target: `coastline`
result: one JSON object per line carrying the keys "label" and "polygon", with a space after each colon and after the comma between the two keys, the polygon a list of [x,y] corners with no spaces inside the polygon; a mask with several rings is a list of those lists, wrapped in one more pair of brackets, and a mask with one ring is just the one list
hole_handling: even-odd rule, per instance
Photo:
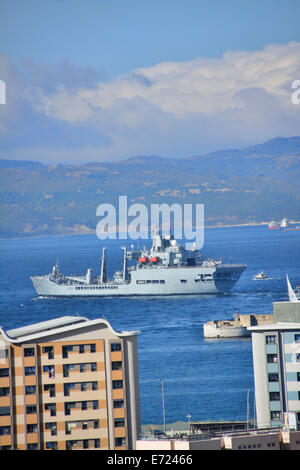
{"label": "coastline", "polygon": [[[96,235],[96,229],[90,229],[88,230],[72,230],[58,233],[36,234],[21,235],[17,236],[5,237],[1,237],[0,240],[17,240],[32,239],[46,237],[58,237],[56,238],[68,236],[93,235]],[[268,226],[269,221],[262,221],[264,222],[229,224],[206,225],[203,229],[222,228],[248,227]],[[294,221],[294,220],[290,222],[290,225],[300,224],[300,221]],[[117,234],[122,233],[121,231],[117,230],[116,231]],[[293,227],[290,228],[293,229]]]}

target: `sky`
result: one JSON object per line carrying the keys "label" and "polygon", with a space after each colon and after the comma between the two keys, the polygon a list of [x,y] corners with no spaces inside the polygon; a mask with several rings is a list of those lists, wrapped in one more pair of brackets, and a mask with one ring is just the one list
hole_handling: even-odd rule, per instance
{"label": "sky", "polygon": [[44,163],[82,163],[94,161],[117,161],[137,155],[157,155],[173,158],[197,155],[223,148],[238,148],[263,142],[277,136],[286,137],[300,134],[300,106],[292,102],[292,83],[300,78],[300,0],[25,0],[0,0],[0,78],[6,87],[6,104],[0,104],[0,158],[40,161]]}

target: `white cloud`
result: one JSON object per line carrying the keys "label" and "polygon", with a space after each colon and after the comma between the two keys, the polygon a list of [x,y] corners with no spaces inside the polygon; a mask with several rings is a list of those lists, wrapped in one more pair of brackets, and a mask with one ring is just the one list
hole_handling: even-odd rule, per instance
{"label": "white cloud", "polygon": [[[226,147],[239,146],[257,143],[276,136],[286,136],[299,134],[300,124],[300,107],[293,104],[291,100],[292,91],[291,84],[295,79],[300,79],[300,43],[294,42],[283,45],[270,45],[259,51],[226,51],[221,58],[199,58],[185,62],[168,62],[134,70],[131,74],[89,87],[80,86],[75,89],[61,85],[50,92],[42,88],[32,90],[27,96],[37,111],[53,119],[67,123],[74,128],[89,127],[107,137],[107,142],[98,149],[98,159],[118,159],[139,154],[156,154],[178,157]],[[90,141],[91,155],[94,161],[97,154],[97,145]],[[89,159],[88,150],[83,157]],[[59,153],[61,159],[61,147]]]}

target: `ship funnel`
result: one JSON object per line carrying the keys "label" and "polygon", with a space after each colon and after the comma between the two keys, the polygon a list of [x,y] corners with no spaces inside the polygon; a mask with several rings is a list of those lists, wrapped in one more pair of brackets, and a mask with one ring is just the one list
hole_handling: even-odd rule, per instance
{"label": "ship funnel", "polygon": [[105,283],[107,279],[106,274],[106,258],[105,251],[106,253],[106,248],[104,247],[102,251],[102,261],[101,266],[100,281],[101,283]]}
{"label": "ship funnel", "polygon": [[122,250],[124,250],[123,265],[123,279],[124,283],[126,281],[128,277],[127,264],[127,249],[126,247],[122,247]]}
{"label": "ship funnel", "polygon": [[92,282],[92,270],[89,268],[87,271],[86,278],[86,282],[87,284],[91,284]]}

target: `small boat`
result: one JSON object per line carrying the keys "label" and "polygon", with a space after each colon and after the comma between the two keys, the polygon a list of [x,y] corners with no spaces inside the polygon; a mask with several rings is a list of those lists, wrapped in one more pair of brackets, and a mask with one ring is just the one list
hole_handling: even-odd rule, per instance
{"label": "small boat", "polygon": [[266,279],[268,277],[263,271],[263,270],[260,272],[256,275],[255,275],[253,279],[258,280]]}
{"label": "small boat", "polygon": [[286,228],[290,226],[289,222],[287,218],[283,218],[281,221],[280,227],[282,228]]}
{"label": "small boat", "polygon": [[271,230],[276,230],[280,229],[281,225],[280,227],[280,223],[276,222],[273,220],[268,224],[268,228]]}

